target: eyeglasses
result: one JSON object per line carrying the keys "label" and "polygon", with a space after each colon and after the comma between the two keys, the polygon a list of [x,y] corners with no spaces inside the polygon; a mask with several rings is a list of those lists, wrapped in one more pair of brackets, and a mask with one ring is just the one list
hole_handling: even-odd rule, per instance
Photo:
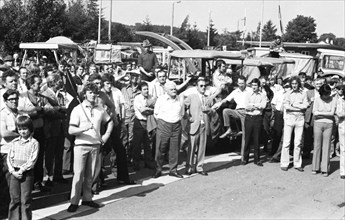
{"label": "eyeglasses", "polygon": [[8,99],[6,100],[8,101],[18,101],[19,98],[10,98]]}
{"label": "eyeglasses", "polygon": [[205,87],[207,85],[199,85],[199,87]]}

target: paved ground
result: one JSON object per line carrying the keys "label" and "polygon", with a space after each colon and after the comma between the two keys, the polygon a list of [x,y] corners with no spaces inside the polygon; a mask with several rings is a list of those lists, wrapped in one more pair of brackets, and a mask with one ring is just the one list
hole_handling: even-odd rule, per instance
{"label": "paved ground", "polygon": [[251,163],[245,166],[240,166],[238,154],[233,153],[227,153],[208,157],[206,167],[209,172],[209,176],[194,175],[190,177],[182,179],[166,176],[154,179],[145,176],[139,185],[113,188],[104,191],[93,199],[106,205],[102,208],[96,209],[80,206],[77,213],[72,215],[64,210],[68,207],[68,203],[64,203],[51,207],[35,210],[34,214],[35,218],[60,219],[187,219],[244,219],[341,219],[345,217],[345,203],[344,199],[345,181],[339,178],[339,157],[331,160],[331,175],[326,178],[320,175],[312,175],[310,161],[307,161],[304,174],[291,168],[288,172],[281,171],[278,164],[264,163],[264,167],[258,167]]}

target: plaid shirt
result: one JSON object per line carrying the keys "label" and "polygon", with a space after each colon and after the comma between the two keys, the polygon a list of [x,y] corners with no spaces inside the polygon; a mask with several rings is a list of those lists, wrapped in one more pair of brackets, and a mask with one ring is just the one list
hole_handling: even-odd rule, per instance
{"label": "plaid shirt", "polygon": [[9,152],[7,160],[8,168],[9,172],[11,173],[13,172],[15,168],[19,168],[21,172],[24,172],[33,168],[36,162],[38,156],[39,148],[39,144],[37,140],[32,137],[31,137],[26,140],[24,140],[20,137],[18,137],[13,140],[9,145]]}

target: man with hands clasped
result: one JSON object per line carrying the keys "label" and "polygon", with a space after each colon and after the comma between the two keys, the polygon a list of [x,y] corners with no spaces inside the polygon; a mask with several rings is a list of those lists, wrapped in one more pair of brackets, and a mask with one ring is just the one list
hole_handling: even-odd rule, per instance
{"label": "man with hands clasped", "polygon": [[[83,90],[84,101],[73,109],[70,119],[69,128],[69,133],[76,136],[74,151],[74,173],[71,194],[71,204],[67,210],[69,212],[76,212],[81,196],[81,194],[83,188],[82,205],[90,206],[99,209],[100,205],[92,201],[92,184],[95,173],[98,156],[101,145],[108,140],[112,131],[114,124],[107,112],[100,106],[96,104],[96,100],[98,92],[98,88],[95,84],[91,83],[85,86]],[[106,125],[106,132],[101,136],[100,130],[102,123]]]}

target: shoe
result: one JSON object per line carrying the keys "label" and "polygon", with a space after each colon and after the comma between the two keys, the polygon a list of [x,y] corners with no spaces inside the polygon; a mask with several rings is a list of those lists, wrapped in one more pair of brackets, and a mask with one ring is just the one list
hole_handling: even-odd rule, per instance
{"label": "shoe", "polygon": [[322,174],[324,177],[328,177],[329,173],[328,175],[328,172],[322,172]]}
{"label": "shoe", "polygon": [[288,167],[281,167],[281,170],[284,171],[288,171]]}
{"label": "shoe", "polygon": [[169,176],[171,176],[179,178],[183,178],[183,176],[177,172],[169,172]]}
{"label": "shoe", "polygon": [[242,135],[244,133],[241,131],[237,132],[235,132],[229,135],[237,137]]}
{"label": "shoe", "polygon": [[117,183],[121,185],[133,185],[138,184],[134,181],[129,179],[127,180],[117,180]]}
{"label": "shoe", "polygon": [[41,192],[50,192],[51,191],[50,188],[43,186],[42,183],[38,182],[34,184],[34,190]]}
{"label": "shoe", "polygon": [[153,178],[157,178],[161,176],[162,176],[162,172],[160,171],[156,171],[154,175],[153,174]]}
{"label": "shoe", "polygon": [[243,165],[243,166],[247,164],[247,162],[245,161],[241,161],[241,165]]}
{"label": "shoe", "polygon": [[185,175],[189,175],[189,176],[193,174],[194,172],[190,170],[191,171],[187,171],[186,170]]}
{"label": "shoe", "polygon": [[49,178],[45,183],[45,186],[49,187],[53,187],[54,184],[53,183]]}
{"label": "shoe", "polygon": [[205,171],[201,171],[197,173],[204,176],[208,176],[208,173]]}
{"label": "shoe", "polygon": [[345,175],[341,175],[340,177],[341,179],[345,179]]}
{"label": "shoe", "polygon": [[99,190],[92,190],[92,194],[95,195],[99,195],[100,191],[99,193]]}
{"label": "shoe", "polygon": [[258,166],[263,167],[263,165],[261,161],[254,163],[255,164]]}
{"label": "shoe", "polygon": [[78,209],[78,205],[77,205],[72,204],[68,207],[67,212],[74,212]]}
{"label": "shoe", "polygon": [[220,136],[218,137],[221,139],[225,138],[231,135],[232,133],[232,132],[229,128],[227,131]]}
{"label": "shoe", "polygon": [[275,158],[271,158],[269,161],[269,163],[279,163],[280,161],[279,160]]}
{"label": "shoe", "polygon": [[295,167],[296,170],[300,172],[304,172],[304,169],[301,167]]}
{"label": "shoe", "polygon": [[317,171],[312,171],[312,174],[315,175],[317,174]]}
{"label": "shoe", "polygon": [[94,208],[98,208],[102,207],[100,204],[96,203],[93,201],[82,201],[81,205],[88,206]]}

